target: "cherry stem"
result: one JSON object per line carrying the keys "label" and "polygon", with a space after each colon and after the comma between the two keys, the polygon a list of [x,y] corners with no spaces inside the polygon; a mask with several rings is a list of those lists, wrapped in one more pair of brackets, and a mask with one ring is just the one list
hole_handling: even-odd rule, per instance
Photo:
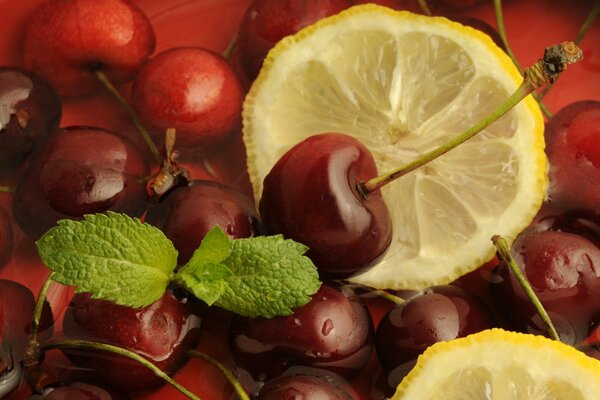
{"label": "cherry stem", "polygon": [[0,193],[11,193],[15,191],[15,187],[4,186],[0,186]]}
{"label": "cherry stem", "polygon": [[[511,48],[506,34],[503,16],[502,5],[502,0],[494,0],[494,6],[495,12],[498,31],[506,50],[506,52],[520,72],[523,73],[523,70]],[[533,97],[538,103],[542,112],[547,116],[545,117],[551,118],[553,114],[545,105],[541,100],[542,99],[534,92]]]}
{"label": "cherry stem", "polygon": [[30,340],[32,342],[37,342],[37,335],[39,327],[44,304],[50,287],[54,281],[52,278],[53,274],[50,274],[46,279],[38,294],[37,300],[33,312],[33,318],[31,327]]}
{"label": "cherry stem", "polygon": [[[594,5],[591,11],[589,12],[574,41],[577,44],[581,43],[581,42],[595,19],[600,12],[600,0],[598,0]],[[543,98],[549,91],[552,88],[553,84],[551,84],[544,88],[539,94],[539,99]]]}
{"label": "cherry stem", "polygon": [[501,236],[496,235],[491,239],[497,250],[499,258],[505,263],[531,302],[534,306],[546,327],[548,333],[551,338],[557,341],[561,340],[548,314],[526,278],[514,259],[511,255],[507,241]]}
{"label": "cherry stem", "polygon": [[427,1],[425,0],[418,0],[418,3],[420,7],[424,14],[428,16],[432,16],[432,13],[427,4]]}
{"label": "cherry stem", "polygon": [[473,126],[452,139],[448,142],[421,156],[415,160],[397,169],[364,182],[357,182],[357,191],[365,198],[372,192],[402,176],[426,164],[468,140],[497,120],[535,90],[548,83],[554,82],[560,74],[566,69],[568,64],[580,61],[582,57],[581,50],[572,42],[563,42],[563,43],[545,48],[544,57],[523,72],[524,80],[514,93],[492,112]]}
{"label": "cherry stem", "polygon": [[230,58],[233,51],[237,45],[237,35],[234,35],[228,44],[226,48],[223,52],[222,55],[225,59],[229,59]]}
{"label": "cherry stem", "polygon": [[64,340],[57,340],[43,344],[40,348],[40,352],[46,352],[55,349],[88,349],[104,351],[122,356],[138,362],[152,371],[156,375],[172,386],[190,399],[197,400],[203,400],[170,377],[170,376],[146,359],[138,354],[130,350],[105,343],[83,340],[76,340],[66,339]]}
{"label": "cherry stem", "polygon": [[112,83],[110,80],[102,70],[97,69],[94,72],[97,78],[108,91],[118,101],[142,136],[154,158],[155,158],[159,165],[161,165],[163,159],[152,139],[149,133],[135,112]]}
{"label": "cherry stem", "polygon": [[239,399],[244,400],[250,400],[250,398],[239,381],[236,378],[230,370],[221,363],[215,359],[204,353],[200,352],[196,350],[187,350],[187,355],[192,358],[198,358],[206,361],[210,363],[219,369],[233,387]]}
{"label": "cherry stem", "polygon": [[370,286],[360,284],[360,283],[351,282],[342,280],[337,282],[343,284],[362,289],[366,291],[370,294],[383,298],[397,305],[405,304],[403,303],[407,302],[402,298],[398,296],[392,294],[384,290],[374,288]]}

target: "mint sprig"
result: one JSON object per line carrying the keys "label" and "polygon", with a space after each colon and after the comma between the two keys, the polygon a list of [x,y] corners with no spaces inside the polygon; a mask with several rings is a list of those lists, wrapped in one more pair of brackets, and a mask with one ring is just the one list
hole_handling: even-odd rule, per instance
{"label": "mint sprig", "polygon": [[271,317],[292,314],[292,309],[307,303],[320,286],[315,266],[304,254],[307,248],[299,243],[276,236],[232,240],[218,228],[214,228],[205,238],[188,263],[175,273],[178,253],[171,242],[159,229],[123,214],[109,212],[104,214],[86,215],[82,221],[62,220],[36,243],[41,260],[53,271],[52,279],[62,284],[76,287],[77,292],[90,292],[93,297],[136,308],[146,306],[161,298],[169,284],[174,281],[208,304],[214,304],[245,316]]}
{"label": "mint sprig", "polygon": [[294,308],[307,303],[320,286],[316,269],[310,260],[302,255],[307,251],[307,247],[291,240],[284,239],[281,235],[268,237],[258,237],[247,239],[230,240],[218,227],[209,232],[192,258],[178,273],[174,279],[196,296],[209,304],[213,304],[245,316],[255,317],[260,316],[269,318],[279,315],[290,315]]}

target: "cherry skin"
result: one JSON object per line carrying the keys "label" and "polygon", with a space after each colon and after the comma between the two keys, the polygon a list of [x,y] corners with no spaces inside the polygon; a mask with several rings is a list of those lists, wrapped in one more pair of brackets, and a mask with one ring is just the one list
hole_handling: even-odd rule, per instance
{"label": "cherry skin", "polygon": [[350,394],[348,390],[349,386],[341,377],[336,376],[335,378],[328,376],[327,371],[320,371],[317,369],[313,369],[308,373],[303,373],[303,370],[289,371],[282,375],[267,382],[262,386],[256,400],[282,400],[313,399],[342,400],[358,400],[358,398]]}
{"label": "cherry skin", "polygon": [[29,400],[113,400],[122,399],[122,396],[114,395],[109,391],[98,386],[82,382],[73,382],[67,385],[63,385],[53,388],[45,389],[43,394],[31,396]]}
{"label": "cherry skin", "polygon": [[323,0],[319,1],[303,0],[255,0],[248,8],[242,21],[238,35],[238,41],[240,61],[244,70],[251,81],[255,79],[269,50],[278,42],[286,36],[291,35],[323,18],[336,14],[352,5],[351,0]]}
{"label": "cherry skin", "polygon": [[89,93],[97,89],[100,84],[94,73],[97,69],[101,70],[115,83],[127,82],[155,49],[155,39],[153,29],[147,17],[131,0],[51,0],[41,4],[31,17],[25,29],[24,46],[24,63],[27,68],[36,72],[45,77],[63,96],[75,96]]}
{"label": "cherry skin", "polygon": [[277,317],[270,319],[237,317],[233,319],[230,331],[230,346],[234,359],[241,367],[246,369],[257,379],[263,380],[278,376],[290,366],[301,365],[329,370],[346,377],[351,377],[361,371],[369,359],[373,346],[373,325],[368,310],[360,300],[353,296],[349,297],[337,289],[323,284],[309,303],[295,310],[292,315],[285,317]]}
{"label": "cherry skin", "polygon": [[322,275],[338,277],[348,276],[364,268],[376,260],[390,245],[392,228],[390,216],[379,191],[372,192],[366,199],[356,190],[357,183],[375,177],[377,173],[375,162],[367,148],[355,139],[344,134],[331,133],[312,136],[296,145],[280,158],[264,180],[264,187],[259,206],[260,214],[267,231],[272,234],[280,233],[309,247],[307,254],[315,264]]}
{"label": "cherry skin", "polygon": [[0,67],[0,171],[17,166],[22,161],[24,157],[30,153],[37,142],[55,131],[58,127],[62,111],[60,98],[53,87],[44,79],[38,75],[22,69],[7,67]]}
{"label": "cherry skin", "polygon": [[[592,324],[600,319],[600,249],[583,237],[572,233],[556,231],[535,231],[520,235],[513,245],[512,252],[516,262],[524,273],[548,314],[563,341],[568,344],[575,344],[585,339],[589,334]],[[515,279],[505,266],[501,265],[495,270],[492,280],[492,294],[500,310],[512,329],[540,334],[545,334],[545,328],[534,308]]]}
{"label": "cherry skin", "polygon": [[210,181],[192,181],[190,186],[178,188],[168,194],[167,198],[150,210],[147,215],[146,222],[153,224],[163,231],[172,242],[179,253],[178,262],[182,264],[186,263],[200,244],[205,235],[216,226],[220,227],[231,239],[253,237],[258,231],[258,218],[252,201],[243,194],[218,183]]}
{"label": "cherry skin", "polygon": [[546,150],[550,164],[550,181],[549,196],[551,204],[564,210],[575,209],[590,210],[600,214],[600,145],[596,139],[600,132],[600,101],[580,101],[566,106],[554,115],[546,126],[545,134],[547,146]]}
{"label": "cherry skin", "polygon": [[497,326],[491,313],[481,301],[456,286],[447,285],[432,287],[422,294],[411,298],[404,303],[392,309],[383,317],[378,326],[376,336],[376,347],[378,358],[383,366],[389,371],[403,364],[414,362],[421,353],[434,343],[451,340]]}
{"label": "cherry skin", "polygon": [[184,150],[190,147],[197,149],[222,144],[230,134],[241,126],[241,113],[244,91],[240,82],[231,66],[222,56],[202,48],[177,48],[168,50],[152,58],[139,72],[133,84],[132,99],[134,109],[152,130],[156,140],[162,140],[166,128],[175,128],[177,132],[177,149]]}
{"label": "cherry skin", "polygon": [[8,263],[12,256],[13,249],[14,245],[14,235],[12,225],[8,215],[1,206],[0,208],[0,269]]}
{"label": "cherry skin", "polygon": [[142,154],[134,144],[127,139],[100,128],[84,127],[63,128],[42,146],[17,187],[13,199],[13,212],[16,220],[23,231],[33,238],[38,238],[61,219],[80,219],[86,214],[108,211],[123,212],[135,217],[141,215],[145,208],[146,188],[142,180],[149,175],[149,167]]}
{"label": "cherry skin", "polygon": [[[94,299],[88,294],[79,294],[75,296],[65,315],[64,322],[64,333],[67,338],[100,341],[129,349],[136,352],[149,360],[166,373],[171,374],[178,370],[187,359],[185,352],[196,344],[199,336],[199,318],[192,314],[190,307],[177,299],[170,292],[166,292],[158,301],[146,307],[138,309],[122,306],[104,300]],[[122,391],[128,392],[152,390],[162,385],[164,381],[144,366],[134,361],[99,351],[71,351],[66,349],[62,351],[78,366],[93,369],[99,379]]]}

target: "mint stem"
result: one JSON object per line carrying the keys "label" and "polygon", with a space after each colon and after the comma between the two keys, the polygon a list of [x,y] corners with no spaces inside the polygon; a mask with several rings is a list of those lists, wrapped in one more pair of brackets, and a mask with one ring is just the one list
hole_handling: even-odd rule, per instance
{"label": "mint stem", "polygon": [[246,392],[243,387],[230,370],[223,365],[223,364],[206,354],[195,350],[188,350],[187,355],[192,358],[198,358],[207,361],[218,368],[224,375],[229,382],[233,387],[237,395],[240,400],[250,400],[250,398]]}
{"label": "mint stem", "polygon": [[521,270],[516,263],[510,252],[509,247],[506,241],[503,237],[497,235],[492,238],[492,241],[496,247],[500,258],[507,266],[537,311],[546,327],[550,337],[555,340],[560,341],[560,338],[548,314],[526,278]]}
{"label": "mint stem", "polygon": [[66,339],[62,340],[57,340],[43,344],[40,348],[41,353],[54,349],[88,349],[104,351],[122,356],[138,362],[152,371],[156,375],[172,386],[190,399],[197,400],[202,400],[202,399],[175,381],[167,374],[146,359],[134,352],[130,350],[109,344],[83,340],[77,340]]}
{"label": "mint stem", "polygon": [[[577,44],[581,43],[581,42],[595,19],[600,12],[600,0],[597,0],[592,9],[587,15],[586,19],[581,27],[575,40],[573,41]],[[553,84],[550,84],[542,90],[539,94],[539,99],[543,98],[549,91],[552,88]]]}
{"label": "mint stem", "polygon": [[97,78],[108,91],[118,101],[125,111],[142,136],[154,158],[155,158],[159,165],[162,165],[162,158],[148,131],[143,124],[135,112],[112,83],[102,70],[94,70],[95,74]]}
{"label": "mint stem", "polygon": [[[509,44],[505,29],[502,7],[502,0],[494,0],[494,6],[495,12],[498,31],[504,45],[507,53],[515,65],[521,73],[524,72],[518,61]],[[533,97],[538,103],[542,112],[549,118],[553,117],[551,111],[547,108],[538,95],[534,92]]]}

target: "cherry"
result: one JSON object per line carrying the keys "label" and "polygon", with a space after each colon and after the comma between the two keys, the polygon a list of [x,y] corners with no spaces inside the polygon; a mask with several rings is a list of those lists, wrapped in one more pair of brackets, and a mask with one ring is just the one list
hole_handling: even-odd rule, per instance
{"label": "cherry", "polygon": [[372,192],[366,198],[357,191],[357,183],[376,176],[377,172],[374,160],[367,148],[355,139],[344,134],[331,133],[312,136],[296,145],[280,158],[264,180],[264,188],[259,207],[261,217],[268,233],[280,233],[309,247],[307,254],[325,276],[348,276],[375,261],[387,248],[391,240],[392,225],[388,212],[379,191]]}
{"label": "cherry", "polygon": [[[28,341],[31,330],[31,325],[35,303],[35,299],[33,294],[30,289],[16,282],[5,279],[0,279],[0,304],[3,309],[3,324],[0,324],[3,328],[2,340],[0,343],[0,360],[7,360],[9,352],[12,352],[12,356],[15,363],[20,362],[23,358],[23,352]],[[49,304],[45,302],[43,307],[38,330],[40,334],[39,340],[43,341],[47,339],[52,335],[53,317]]]}
{"label": "cherry", "polygon": [[[570,344],[576,344],[587,337],[592,324],[600,319],[600,249],[583,237],[572,233],[555,231],[535,231],[520,235],[513,245],[511,252],[520,269],[524,272],[534,291],[549,315],[563,342]],[[512,329],[541,334],[546,330],[533,306],[515,279],[502,264],[495,270],[492,280],[492,294],[498,306]]]}
{"label": "cherry", "polygon": [[350,378],[362,370],[369,358],[373,347],[373,325],[368,310],[356,296],[349,297],[337,289],[323,284],[309,303],[295,310],[292,315],[285,317],[277,317],[270,319],[237,317],[233,319],[230,331],[230,345],[234,359],[240,366],[246,369],[257,379],[263,380],[278,376],[291,365],[302,365],[326,369]]}
{"label": "cherry", "polygon": [[18,68],[0,67],[0,171],[17,165],[30,153],[37,141],[53,132],[58,126],[62,113],[61,102],[58,95],[52,86],[37,74]]}
{"label": "cherry", "polygon": [[250,81],[255,79],[269,50],[279,41],[286,36],[291,35],[323,18],[336,14],[352,5],[351,0],[323,0],[319,1],[303,0],[255,0],[248,8],[242,21],[238,35],[238,43],[240,54],[240,61]]}
{"label": "cherry", "polygon": [[14,240],[12,224],[7,214],[1,206],[0,208],[0,268],[7,264],[10,259],[11,259],[14,245]]}
{"label": "cherry", "polygon": [[41,4],[32,16],[25,29],[24,48],[24,63],[27,68],[39,73],[51,82],[61,95],[72,96],[87,94],[98,88],[100,84],[94,74],[96,70],[102,70],[114,83],[127,82],[153,51],[155,46],[155,39],[152,27],[147,17],[131,0],[51,0]]}
{"label": "cherry", "polygon": [[[67,310],[64,320],[64,333],[67,338],[98,341],[126,348],[136,352],[150,361],[166,373],[171,374],[178,370],[186,360],[185,351],[196,344],[199,334],[199,318],[191,313],[189,306],[180,301],[167,291],[157,302],[140,309],[134,309],[103,300],[91,298],[90,294],[77,294]],[[116,355],[94,351],[84,352],[80,350],[74,351],[66,349],[62,351],[78,366],[93,369],[99,378],[114,387],[127,392],[151,390],[165,382],[148,369],[134,361]]]}
{"label": "cherry", "polygon": [[121,399],[123,396],[114,395],[109,391],[98,386],[87,383],[79,382],[72,382],[72,383],[55,387],[47,388],[42,395],[35,395],[30,397],[30,400],[114,400]]}
{"label": "cherry", "polygon": [[596,139],[600,131],[600,101],[580,101],[566,106],[554,115],[546,126],[545,134],[547,146],[546,150],[550,163],[550,183],[549,196],[551,204],[564,210],[575,209],[581,209],[600,212],[600,147]]}
{"label": "cherry", "polygon": [[328,371],[313,369],[296,369],[292,368],[284,374],[267,382],[262,386],[256,400],[285,400],[308,399],[347,400],[359,399],[352,394],[348,384],[339,376],[332,377]]}
{"label": "cherry", "polygon": [[208,181],[192,181],[190,186],[178,188],[168,195],[166,199],[151,209],[147,214],[146,221],[160,228],[173,243],[179,253],[178,262],[183,265],[190,259],[193,253],[199,246],[202,239],[213,227],[218,226],[232,238],[254,237],[258,230],[258,220],[253,203],[250,199],[241,193],[216,182]]}
{"label": "cherry", "polygon": [[222,56],[201,48],[176,48],[164,52],[156,56],[143,66],[133,83],[132,100],[134,109],[153,131],[157,139],[162,139],[167,128],[175,128],[177,132],[177,142],[179,149],[208,147],[223,143],[228,136],[241,125],[241,111],[244,94],[242,86],[233,69]]}
{"label": "cherry", "polygon": [[450,19],[454,21],[462,24],[476,29],[484,33],[490,37],[498,47],[505,51],[506,51],[505,45],[502,39],[497,30],[490,25],[486,22],[480,19],[471,17],[459,16],[451,16]]}
{"label": "cherry", "polygon": [[126,213],[133,216],[140,216],[145,209],[146,189],[142,181],[149,173],[149,168],[142,154],[134,144],[127,139],[100,128],[84,127],[72,127],[62,129],[45,142],[17,186],[13,199],[13,212],[18,225],[29,235],[34,238],[39,237],[59,220],[65,218],[80,219],[84,214],[102,212],[109,210]]}
{"label": "cherry", "polygon": [[376,349],[379,361],[386,370],[390,371],[399,367],[408,373],[407,365],[412,366],[419,355],[434,343],[451,340],[497,326],[491,313],[481,301],[456,286],[447,285],[431,287],[422,294],[411,298],[404,303],[388,311],[379,323],[376,334]]}

